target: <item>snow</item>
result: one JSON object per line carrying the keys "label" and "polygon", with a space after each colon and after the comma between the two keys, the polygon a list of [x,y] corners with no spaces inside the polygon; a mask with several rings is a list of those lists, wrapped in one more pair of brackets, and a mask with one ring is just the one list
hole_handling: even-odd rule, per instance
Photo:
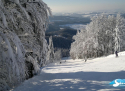
{"label": "snow", "polygon": [[86,25],[82,24],[66,24],[64,25],[59,25],[62,27],[69,27],[77,30],[81,30],[86,28]]}
{"label": "snow", "polygon": [[2,20],[5,27],[9,27],[8,26],[5,15],[2,11],[1,14],[2,12]]}
{"label": "snow", "polygon": [[[41,69],[41,74],[30,79],[26,81],[16,88],[10,91],[118,91],[123,91],[125,90],[124,86],[123,88],[118,87],[114,87],[108,84],[110,82],[116,79],[125,79],[125,65],[124,67],[125,61],[125,52],[121,52],[120,54],[119,52],[119,56],[117,59],[114,54],[104,57],[92,59],[87,60],[85,63],[83,59],[79,59],[73,60],[69,58],[68,59],[66,58],[61,61],[61,64],[58,62],[50,64],[42,68]],[[66,59],[66,63],[65,61]]]}

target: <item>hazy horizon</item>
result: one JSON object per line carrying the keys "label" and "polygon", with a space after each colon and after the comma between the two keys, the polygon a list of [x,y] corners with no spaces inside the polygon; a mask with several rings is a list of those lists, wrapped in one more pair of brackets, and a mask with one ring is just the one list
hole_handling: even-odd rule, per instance
{"label": "hazy horizon", "polygon": [[106,10],[110,11],[111,10],[118,10],[116,11],[121,10],[125,10],[125,6],[124,3],[125,5],[125,0],[65,0],[67,1],[61,0],[42,0],[51,8],[52,12],[54,12],[59,13],[57,12],[66,13],[73,13],[80,12],[99,11]]}

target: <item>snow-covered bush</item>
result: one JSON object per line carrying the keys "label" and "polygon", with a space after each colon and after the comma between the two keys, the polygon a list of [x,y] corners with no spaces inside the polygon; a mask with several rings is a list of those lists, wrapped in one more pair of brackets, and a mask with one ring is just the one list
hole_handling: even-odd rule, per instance
{"label": "snow-covered bush", "polygon": [[60,61],[62,57],[61,50],[62,49],[57,49],[59,50],[55,51],[54,56],[54,60],[56,61]]}
{"label": "snow-covered bush", "polygon": [[72,38],[76,41],[71,44],[70,56],[74,59],[77,58],[83,58],[88,57],[86,58],[95,57],[111,54],[115,52],[113,51],[119,51],[124,49],[125,43],[124,44],[125,36],[124,38],[125,32],[125,19],[120,16],[120,14],[118,14],[115,18],[112,14],[112,16],[103,15],[103,14],[101,15],[92,17],[92,22],[86,26],[86,29],[77,32],[77,34]]}
{"label": "snow-covered bush", "polygon": [[[41,64],[45,63],[48,49],[48,45],[45,39],[45,32],[47,27],[48,21],[48,16],[49,12],[51,15],[51,12],[48,6],[41,0],[0,0],[0,91],[9,89],[10,88],[16,85],[25,80],[27,71],[27,66],[26,68],[25,61],[27,60],[33,64],[34,68],[34,73],[39,73],[39,68]],[[32,53],[32,54],[27,56],[27,59],[26,57],[26,53]]]}

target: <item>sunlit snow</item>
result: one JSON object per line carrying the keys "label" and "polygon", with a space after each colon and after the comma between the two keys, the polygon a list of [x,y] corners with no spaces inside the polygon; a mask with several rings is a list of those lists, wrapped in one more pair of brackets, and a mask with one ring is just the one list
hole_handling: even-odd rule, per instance
{"label": "sunlit snow", "polygon": [[[104,57],[92,59],[87,60],[87,62],[83,62],[85,61],[82,59],[73,60],[68,58],[69,59],[65,58],[60,62],[62,63],[58,62],[50,64],[49,65],[42,68],[41,69],[41,74],[38,76],[36,76],[28,80],[27,80],[18,87],[13,90],[16,91],[115,91],[119,90],[123,91],[124,88],[112,88],[114,87],[109,85],[109,84],[112,80],[120,78],[121,79],[125,79],[124,74],[125,76],[125,65],[124,67],[125,61],[125,52],[121,52],[120,54],[119,52],[119,56],[117,59],[114,54]],[[65,61],[66,59],[66,63]]]}

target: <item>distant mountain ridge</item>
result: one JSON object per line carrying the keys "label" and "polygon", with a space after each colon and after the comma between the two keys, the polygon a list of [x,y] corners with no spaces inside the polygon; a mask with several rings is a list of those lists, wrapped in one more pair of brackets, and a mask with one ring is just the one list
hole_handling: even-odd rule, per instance
{"label": "distant mountain ridge", "polygon": [[46,34],[46,39],[48,43],[49,37],[50,36],[54,37],[53,38],[53,43],[55,48],[60,48],[69,49],[72,42],[73,41],[72,38],[76,33],[77,31],[74,29],[69,28],[65,28],[58,31],[48,32]]}

